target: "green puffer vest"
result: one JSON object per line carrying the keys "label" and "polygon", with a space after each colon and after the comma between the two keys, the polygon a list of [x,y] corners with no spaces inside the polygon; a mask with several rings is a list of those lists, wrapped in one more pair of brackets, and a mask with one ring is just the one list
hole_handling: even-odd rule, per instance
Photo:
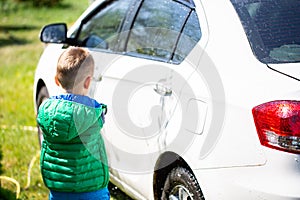
{"label": "green puffer vest", "polygon": [[[100,131],[103,125],[103,120],[101,116],[103,111],[103,104],[99,104],[94,100],[99,105],[94,107],[85,105],[81,103],[63,99],[54,99],[50,98],[41,105],[38,112],[37,121],[43,133],[44,138],[41,149],[41,155],[40,159],[42,176],[45,184],[50,190],[65,192],[88,192],[98,190],[108,186],[109,179],[109,175],[107,158],[104,143]],[[87,97],[89,101],[93,99]]]}

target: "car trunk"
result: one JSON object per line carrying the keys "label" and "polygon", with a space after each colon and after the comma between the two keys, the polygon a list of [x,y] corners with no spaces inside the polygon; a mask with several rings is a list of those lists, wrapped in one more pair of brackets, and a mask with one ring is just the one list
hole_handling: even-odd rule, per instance
{"label": "car trunk", "polygon": [[273,70],[289,77],[297,80],[300,81],[300,63],[290,63],[286,64],[269,64],[268,67]]}

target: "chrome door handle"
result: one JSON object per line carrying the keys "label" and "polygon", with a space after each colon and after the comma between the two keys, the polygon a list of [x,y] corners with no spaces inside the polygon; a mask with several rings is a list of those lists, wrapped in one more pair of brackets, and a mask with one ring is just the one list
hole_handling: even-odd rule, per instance
{"label": "chrome door handle", "polygon": [[154,89],[155,92],[162,96],[171,96],[172,94],[172,90],[169,88],[161,84],[157,83],[155,88]]}

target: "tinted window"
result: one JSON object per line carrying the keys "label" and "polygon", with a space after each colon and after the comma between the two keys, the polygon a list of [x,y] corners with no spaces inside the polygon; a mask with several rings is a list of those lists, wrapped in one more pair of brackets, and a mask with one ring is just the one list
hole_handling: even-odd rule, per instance
{"label": "tinted window", "polygon": [[264,63],[300,62],[300,1],[296,0],[263,0],[259,1],[253,0],[231,0],[239,15],[254,53],[259,60]]}
{"label": "tinted window", "polygon": [[182,4],[175,1],[169,0],[147,0],[143,2],[143,3],[138,13],[134,23],[130,35],[127,46],[127,52],[143,54],[150,57],[163,60],[168,61],[170,60],[174,51],[181,32],[184,25],[191,10],[190,8]]}
{"label": "tinted window", "polygon": [[116,0],[111,3],[103,8],[95,15],[84,24],[83,25],[78,40],[82,42],[82,46],[93,47],[108,49],[114,49],[116,44],[117,44],[118,34],[121,24],[127,13],[127,11],[132,0]]}

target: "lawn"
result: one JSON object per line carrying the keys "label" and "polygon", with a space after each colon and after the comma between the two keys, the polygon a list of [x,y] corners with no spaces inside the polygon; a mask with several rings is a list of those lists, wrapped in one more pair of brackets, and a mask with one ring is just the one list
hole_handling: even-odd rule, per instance
{"label": "lawn", "polygon": [[[83,11],[89,6],[89,0],[63,0],[62,4],[56,7],[50,8],[40,8],[38,9],[28,5],[15,3],[11,0],[7,1],[1,0],[0,5],[0,76],[0,154],[2,158],[0,168],[0,175],[12,178],[20,185],[19,199],[28,199],[32,200],[47,199],[48,191],[43,184],[39,169],[39,148],[35,126],[36,126],[32,93],[35,68],[45,45],[39,41],[38,35],[43,25],[55,22],[65,22],[70,26]],[[5,199],[15,199],[16,193],[16,186],[10,181],[2,180],[0,186],[0,200]],[[112,186],[110,188],[114,195],[113,199],[122,199],[127,197]],[[30,168],[30,176],[27,176]]]}

